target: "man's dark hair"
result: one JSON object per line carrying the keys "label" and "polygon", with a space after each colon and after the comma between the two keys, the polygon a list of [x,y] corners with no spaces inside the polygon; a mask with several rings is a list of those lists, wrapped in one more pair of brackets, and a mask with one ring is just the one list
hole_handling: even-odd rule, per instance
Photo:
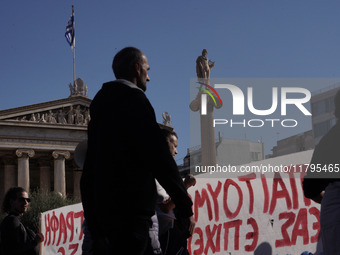
{"label": "man's dark hair", "polygon": [[126,47],[119,51],[115,56],[113,60],[112,67],[114,73],[116,78],[119,79],[127,78],[131,78],[133,74],[133,68],[136,63],[142,63],[142,59],[143,53],[138,49],[134,47]]}
{"label": "man's dark hair", "polygon": [[336,94],[334,100],[335,111],[334,114],[337,119],[340,119],[340,89],[339,89]]}
{"label": "man's dark hair", "polygon": [[18,198],[18,194],[22,193],[23,192],[27,192],[21,187],[13,187],[9,189],[5,195],[4,200],[2,206],[2,211],[5,213],[9,213],[11,209],[11,206],[10,201],[12,200],[16,200]]}
{"label": "man's dark hair", "polygon": [[161,131],[162,133],[165,138],[169,138],[173,135],[174,136],[178,139],[178,137],[175,131],[166,129],[161,129]]}

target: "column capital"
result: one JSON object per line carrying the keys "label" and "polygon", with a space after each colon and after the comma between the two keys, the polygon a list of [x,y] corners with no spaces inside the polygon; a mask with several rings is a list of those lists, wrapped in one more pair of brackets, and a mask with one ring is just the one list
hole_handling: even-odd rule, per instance
{"label": "column capital", "polygon": [[28,156],[29,157],[34,157],[35,155],[35,151],[32,149],[17,149],[16,152],[17,157],[19,157],[19,158]]}
{"label": "column capital", "polygon": [[52,154],[53,158],[56,159],[61,159],[63,156],[65,159],[69,159],[70,157],[70,152],[68,151],[53,151]]}

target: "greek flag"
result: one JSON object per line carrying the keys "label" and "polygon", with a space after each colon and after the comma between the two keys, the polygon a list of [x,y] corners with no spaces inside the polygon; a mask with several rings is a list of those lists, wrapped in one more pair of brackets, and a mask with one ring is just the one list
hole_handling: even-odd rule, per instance
{"label": "greek flag", "polygon": [[74,18],[74,9],[72,5],[72,14],[70,18],[66,27],[66,29],[65,36],[67,41],[73,50],[75,46],[75,35]]}

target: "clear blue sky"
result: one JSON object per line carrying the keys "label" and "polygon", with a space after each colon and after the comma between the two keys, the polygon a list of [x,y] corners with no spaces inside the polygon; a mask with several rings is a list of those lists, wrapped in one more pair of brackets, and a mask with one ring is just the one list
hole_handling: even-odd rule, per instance
{"label": "clear blue sky", "polygon": [[329,78],[340,77],[340,1],[291,0],[283,1],[274,0],[262,1],[217,0],[212,1],[194,0],[182,0],[162,1],[156,0],[138,1],[124,0],[117,1],[107,0],[95,1],[91,0],[73,1],[67,0],[49,1],[5,0],[0,2],[0,24],[1,30],[0,53],[0,110],[69,97],[68,84],[73,80],[72,52],[64,36],[66,25],[71,13],[71,5],[75,5],[76,37],[76,77],[81,77],[89,87],[89,97],[93,98],[104,82],[114,79],[111,67],[112,58],[117,51],[126,46],[137,46],[147,55],[151,69],[149,75],[151,79],[148,85],[147,95],[155,109],[158,121],[162,121],[161,113],[167,110],[172,117],[173,125],[180,137],[178,160],[186,155],[186,148],[190,146],[189,129],[190,78],[196,77],[195,68],[195,60],[204,47],[208,49],[208,57],[217,62],[210,75],[217,78],[234,77],[322,77]]}

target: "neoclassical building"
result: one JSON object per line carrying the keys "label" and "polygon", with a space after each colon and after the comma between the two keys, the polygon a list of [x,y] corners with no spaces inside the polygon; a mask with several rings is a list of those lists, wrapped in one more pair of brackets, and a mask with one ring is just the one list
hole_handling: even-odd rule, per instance
{"label": "neoclassical building", "polygon": [[89,108],[91,101],[87,96],[87,87],[82,80],[78,78],[73,86],[70,83],[70,96],[63,99],[4,110],[0,111],[0,203],[7,189],[13,186],[21,186],[28,190],[41,189],[60,192],[63,195],[68,195],[76,197],[80,197],[79,180],[80,182],[81,171],[74,162],[74,151],[79,142],[84,141],[87,137],[87,125],[90,119]]}
{"label": "neoclassical building", "polygon": [[[78,78],[73,86],[70,83],[70,95],[68,98],[9,109],[0,111],[0,203],[1,203],[5,193],[10,187],[17,186],[23,187],[27,190],[33,190],[37,189],[58,192],[65,196],[66,195],[76,198],[80,198],[80,184],[81,170],[75,162],[74,157],[75,148],[82,141],[87,139],[87,125],[90,120],[89,107],[92,100],[87,97],[87,88],[82,79]],[[171,118],[166,111],[163,115],[164,122],[159,127],[172,130],[171,123]]]}

